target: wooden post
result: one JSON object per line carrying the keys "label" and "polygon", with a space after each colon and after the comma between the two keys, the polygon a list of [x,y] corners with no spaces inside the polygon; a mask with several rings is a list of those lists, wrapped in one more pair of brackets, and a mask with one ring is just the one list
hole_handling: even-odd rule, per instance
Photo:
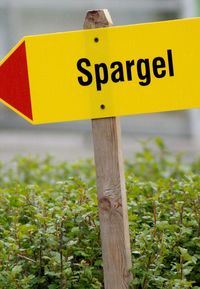
{"label": "wooden post", "polygon": [[[103,259],[105,289],[128,289],[132,277],[130,271],[131,265],[131,256],[129,230],[127,208],[127,200],[125,187],[124,171],[121,144],[121,136],[119,119],[115,117],[110,117],[108,118],[92,120],[92,127],[94,147],[97,180],[98,202],[101,234],[101,238]],[[85,29],[107,27],[112,25],[112,21],[110,16],[108,10],[97,10],[93,11],[89,11],[86,16],[84,26]]]}

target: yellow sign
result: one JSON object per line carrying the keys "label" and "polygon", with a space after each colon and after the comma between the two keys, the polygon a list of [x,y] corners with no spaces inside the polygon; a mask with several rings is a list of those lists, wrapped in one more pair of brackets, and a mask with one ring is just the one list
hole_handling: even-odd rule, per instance
{"label": "yellow sign", "polygon": [[[10,78],[9,70],[5,64],[17,73],[11,72],[13,80],[17,74],[18,87],[9,92],[9,98],[6,97],[7,87],[0,91],[0,98],[16,111],[35,124],[107,117],[195,108],[200,108],[200,42],[198,38],[200,30],[200,18],[167,21],[143,24],[78,31],[25,37],[1,63],[0,76],[5,74],[4,81]],[[26,87],[19,85],[26,73],[28,74]],[[12,79],[11,86],[17,85]],[[18,106],[22,98],[24,104]],[[13,98],[11,91],[15,91]],[[23,99],[19,94],[23,94]],[[17,102],[12,100],[17,98]]]}

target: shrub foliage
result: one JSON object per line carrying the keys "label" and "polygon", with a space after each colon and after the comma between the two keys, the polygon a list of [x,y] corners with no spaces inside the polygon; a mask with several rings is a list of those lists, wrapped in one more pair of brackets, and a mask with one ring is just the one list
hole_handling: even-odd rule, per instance
{"label": "shrub foliage", "polygon": [[[92,161],[83,161],[75,164],[63,163],[55,164],[51,158],[47,157],[43,160],[36,157],[17,157],[10,165],[0,165],[0,288],[5,289],[81,289],[90,288],[98,289],[103,288],[102,262],[95,181],[95,170]],[[143,143],[143,149],[135,155],[134,161],[126,163],[126,181],[128,200],[129,220],[133,263],[132,272],[134,278],[130,288],[137,289],[178,289],[200,288],[200,160],[184,166],[180,156],[173,156],[168,153],[163,142],[158,138],[154,141],[157,145],[153,148],[147,143]]]}

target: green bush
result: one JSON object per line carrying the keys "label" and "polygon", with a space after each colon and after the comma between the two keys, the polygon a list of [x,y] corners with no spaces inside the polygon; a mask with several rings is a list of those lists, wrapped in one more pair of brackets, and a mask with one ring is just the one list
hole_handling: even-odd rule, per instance
{"label": "green bush", "polygon": [[[0,164],[0,289],[68,289],[103,288],[103,277],[100,239],[95,181],[95,170],[92,161],[83,161],[75,164],[63,163],[55,164],[53,160],[49,157],[43,160],[31,157],[17,157],[10,165]],[[133,264],[132,270],[134,278],[131,288],[138,289],[176,289],[200,288],[200,160],[184,166],[180,156],[173,156],[168,153],[165,146],[158,137],[155,141],[156,145],[152,148],[149,143],[143,143],[143,150],[135,155],[134,162],[126,162],[126,179]]]}

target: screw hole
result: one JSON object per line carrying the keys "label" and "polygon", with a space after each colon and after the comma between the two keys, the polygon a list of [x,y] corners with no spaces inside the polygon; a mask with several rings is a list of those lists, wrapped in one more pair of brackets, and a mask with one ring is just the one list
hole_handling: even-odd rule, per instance
{"label": "screw hole", "polygon": [[94,42],[97,42],[95,43],[99,42],[99,38],[97,37],[95,37],[94,40]]}
{"label": "screw hole", "polygon": [[105,105],[103,104],[101,104],[100,107],[103,111],[105,109]]}

